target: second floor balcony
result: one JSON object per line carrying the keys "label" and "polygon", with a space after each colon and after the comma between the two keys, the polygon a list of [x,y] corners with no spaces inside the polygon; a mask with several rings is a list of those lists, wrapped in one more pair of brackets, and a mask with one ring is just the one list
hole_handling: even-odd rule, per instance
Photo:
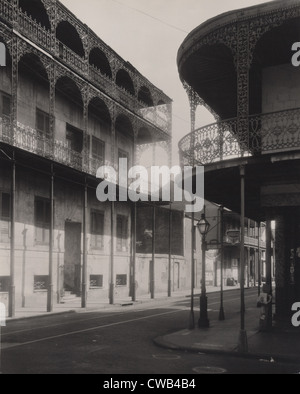
{"label": "second floor balcony", "polygon": [[[25,0],[19,3],[19,7],[15,10],[12,3],[6,0],[0,0],[0,19],[14,27],[14,31],[18,33],[19,39],[23,37],[41,48],[61,63],[91,82],[94,86],[124,107],[166,133],[171,136],[171,100],[147,80],[136,70],[123,60],[84,25],[73,16],[77,23],[73,26],[65,21],[50,23],[49,10],[31,9]],[[146,85],[150,95],[157,98],[151,104],[143,102],[140,98],[139,92],[143,90]],[[57,1],[50,6],[57,12],[61,11],[67,20],[68,11]],[[128,83],[117,76],[120,71],[127,76],[134,89],[128,89]],[[75,27],[80,26],[85,33],[80,35]],[[31,47],[28,41],[28,46],[24,52],[30,52]],[[86,42],[93,42],[92,48],[87,47]],[[112,67],[116,62],[116,70],[112,74]],[[168,115],[165,117],[160,115],[162,110]],[[149,117],[149,109],[154,115]],[[12,35],[9,28],[7,35]],[[84,35],[86,40],[82,41]],[[38,2],[42,8],[42,3]]]}
{"label": "second floor balcony", "polygon": [[105,165],[113,167],[117,172],[117,166],[107,160],[100,160],[94,157],[87,149],[83,149],[82,152],[78,152],[70,148],[67,142],[48,138],[47,136],[28,126],[26,126],[18,122],[16,125],[12,125],[9,118],[4,117],[0,119],[0,141],[11,146],[55,162],[66,166],[89,175],[96,176],[97,169],[102,166]]}
{"label": "second floor balcony", "polygon": [[253,115],[247,118],[240,119],[236,118],[221,121],[198,129],[184,137],[179,143],[179,148],[182,165],[206,165],[223,161],[237,158],[275,154],[283,152],[292,152],[300,150],[300,108],[264,114]]}

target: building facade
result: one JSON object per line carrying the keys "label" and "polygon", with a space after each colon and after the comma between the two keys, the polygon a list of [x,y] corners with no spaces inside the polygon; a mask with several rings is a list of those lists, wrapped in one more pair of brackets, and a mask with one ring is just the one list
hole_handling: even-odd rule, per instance
{"label": "building facade", "polygon": [[[296,175],[299,170],[300,81],[299,68],[292,60],[295,55],[294,44],[299,42],[300,4],[295,0],[277,0],[245,9],[229,12],[211,19],[194,30],[183,43],[178,54],[179,73],[190,98],[192,110],[192,133],[182,139],[179,145],[183,165],[192,162],[205,165],[205,187],[206,199],[219,204],[259,222],[266,222],[266,292],[274,295],[272,288],[271,246],[272,238],[271,220],[276,220],[275,252],[276,276],[276,322],[290,321],[292,304],[299,301],[300,292],[299,269],[299,181]],[[198,105],[205,105],[215,116],[217,123],[195,130],[194,114]]]}
{"label": "building facade", "polygon": [[109,300],[112,304],[116,298],[135,297],[137,289],[142,289],[143,265],[150,264],[147,253],[137,256],[135,244],[136,224],[138,208],[130,202],[100,202],[96,197],[96,190],[101,179],[96,178],[97,169],[104,164],[113,168],[118,173],[119,158],[128,159],[128,168],[137,163],[144,150],[159,145],[165,149],[167,166],[171,161],[171,136],[172,100],[110,48],[87,26],[56,0],[0,0],[0,40],[6,47],[5,66],[0,69],[0,301],[7,305],[11,317],[17,308],[44,305],[51,312],[54,303],[64,301],[66,293],[81,297],[83,307],[90,300]]}
{"label": "building facade", "polygon": [[[209,231],[206,236],[207,250],[206,257],[207,261],[206,274],[206,283],[211,286],[220,287],[221,283],[221,269],[223,269],[223,286],[237,286],[240,282],[241,277],[240,272],[241,266],[240,262],[241,232],[241,219],[240,215],[236,213],[210,202],[205,201],[205,216],[210,225]],[[244,282],[247,287],[260,286],[266,281],[266,260],[265,223],[258,223],[245,217],[244,229],[245,237],[244,249],[245,255],[245,263]],[[272,260],[272,278],[274,278],[275,270],[273,259]]]}

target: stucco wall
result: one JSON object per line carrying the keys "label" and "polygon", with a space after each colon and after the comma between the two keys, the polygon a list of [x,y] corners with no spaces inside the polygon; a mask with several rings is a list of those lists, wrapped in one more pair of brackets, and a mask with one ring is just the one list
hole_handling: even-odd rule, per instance
{"label": "stucco wall", "polygon": [[[34,205],[35,197],[49,198],[49,181],[46,177],[18,167],[16,177],[16,218],[15,241],[16,303],[17,307],[21,306],[22,300],[22,295],[25,295],[26,306],[32,306],[40,304],[46,306],[46,293],[34,293],[34,275],[48,275],[49,259],[49,245],[37,245],[34,218]],[[87,219],[88,233],[88,275],[103,275],[103,289],[89,290],[89,297],[107,300],[110,278],[109,274],[111,237],[110,210],[110,203],[100,203],[96,198],[96,191],[90,188],[88,196],[88,215]],[[65,221],[82,224],[83,218],[83,189],[78,186],[56,178],[55,183],[55,221],[53,262],[54,260],[54,276],[53,281],[55,294],[62,284],[58,278],[59,267],[63,267],[65,262]],[[122,274],[127,274],[127,285],[123,287],[116,287],[116,297],[129,297],[130,273],[130,205],[116,203],[115,217],[120,214],[128,217],[128,251],[118,252],[115,241],[115,275]],[[90,209],[96,209],[104,212],[105,216],[104,225],[104,247],[100,250],[92,249],[90,241]],[[10,276],[10,243],[0,243],[0,276]],[[0,192],[10,193],[10,170],[0,167]],[[83,250],[83,238],[81,233],[81,242],[80,249]],[[116,219],[114,231],[116,235]],[[80,258],[82,265],[82,252]]]}
{"label": "stucco wall", "polygon": [[[190,265],[188,261],[182,257],[178,256],[172,256],[171,269],[171,287],[172,293],[178,291],[186,290],[190,288],[190,283],[189,279],[190,275]],[[143,296],[150,295],[150,263],[152,259],[152,255],[147,255],[137,254],[136,279],[136,292],[138,297]],[[165,255],[156,255],[155,260],[154,271],[155,275],[154,280],[154,290],[155,295],[159,294],[160,295],[165,294],[167,297],[168,291],[169,265],[169,258]]]}

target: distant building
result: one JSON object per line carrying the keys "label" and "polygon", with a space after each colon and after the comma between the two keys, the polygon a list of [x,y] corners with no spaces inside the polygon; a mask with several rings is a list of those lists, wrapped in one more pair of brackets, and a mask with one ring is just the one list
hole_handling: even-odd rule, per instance
{"label": "distant building", "polygon": [[[248,287],[256,285],[265,281],[266,276],[265,255],[266,251],[265,232],[265,223],[258,224],[254,221],[249,219],[245,219],[245,254],[246,258],[245,267],[245,283]],[[240,243],[241,219],[239,215],[231,211],[225,209],[223,213],[223,236],[224,258],[223,276],[224,280],[224,285],[233,283],[234,284],[240,283]],[[220,274],[221,264],[220,260],[221,236],[221,214],[220,207],[210,203],[206,203],[206,217],[210,224],[212,230],[207,234],[208,249],[212,251],[217,249],[218,253],[213,269],[215,285],[220,285]],[[274,265],[271,273],[274,275]]]}

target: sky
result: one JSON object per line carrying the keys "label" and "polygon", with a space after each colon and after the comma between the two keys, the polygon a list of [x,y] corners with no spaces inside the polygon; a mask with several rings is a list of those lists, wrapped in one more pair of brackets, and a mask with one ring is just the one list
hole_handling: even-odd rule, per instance
{"label": "sky", "polygon": [[[60,0],[63,4],[73,12],[80,20],[88,25],[102,40],[116,51],[124,60],[128,61],[155,85],[166,93],[173,101],[173,163],[178,164],[178,141],[190,132],[190,114],[187,96],[180,80],[176,61],[178,49],[188,34],[196,27],[208,19],[225,12],[268,2],[267,0],[160,0]],[[212,115],[205,108],[200,108],[197,113],[196,127],[202,127],[215,121]]]}

